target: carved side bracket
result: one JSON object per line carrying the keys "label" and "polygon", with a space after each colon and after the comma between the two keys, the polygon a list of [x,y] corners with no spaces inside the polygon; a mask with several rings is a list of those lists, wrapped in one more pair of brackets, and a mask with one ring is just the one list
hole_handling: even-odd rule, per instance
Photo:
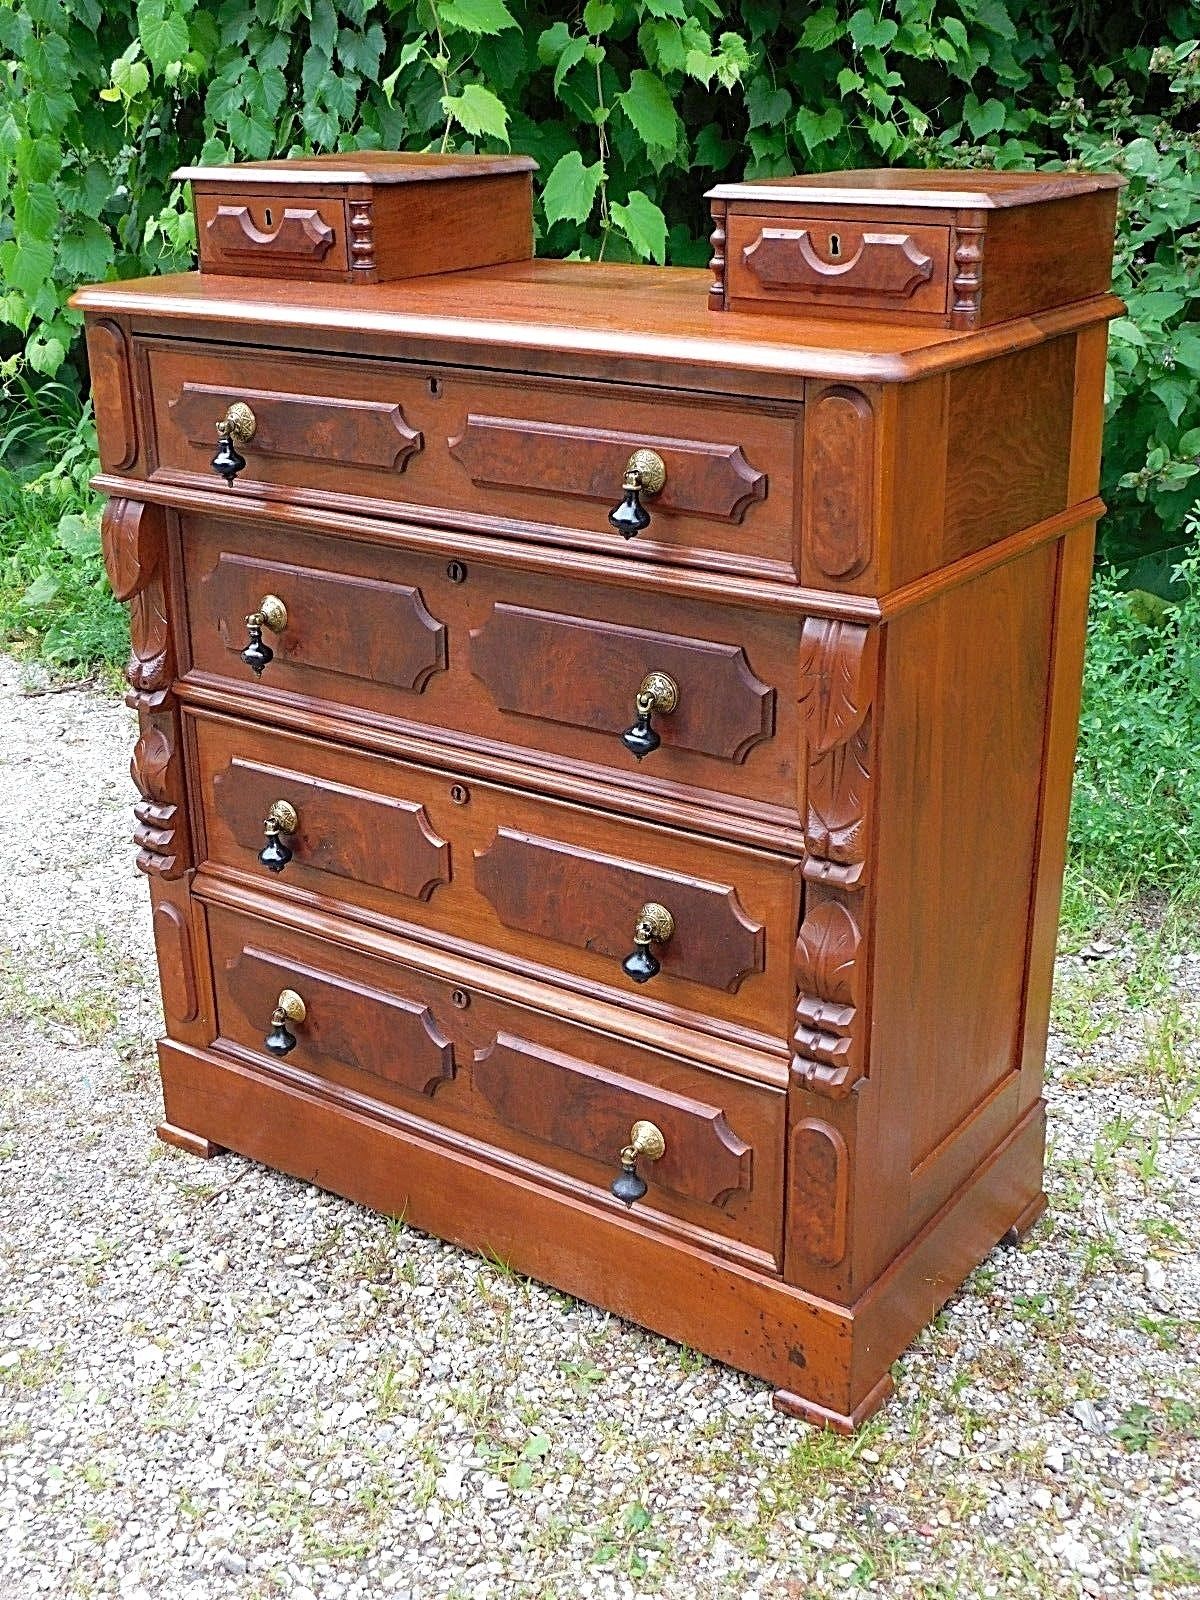
{"label": "carved side bracket", "polygon": [[101,531],[105,564],[115,595],[129,604],[131,655],[126,674],[130,689],[126,702],[139,713],[140,732],[131,763],[131,775],[143,798],[134,806],[137,864],[142,871],[167,879],[180,878],[191,866],[186,817],[178,709],[172,691],[175,669],[175,653],[166,593],[166,523],[163,508],[125,499],[112,499],[104,509]]}
{"label": "carved side bracket", "polygon": [[864,1073],[866,1022],[862,1007],[864,948],[861,890],[867,869],[873,752],[871,702],[877,669],[878,633],[860,624],[809,618],[801,637],[799,702],[808,745],[808,792],[806,813],[805,910],[796,945],[797,1001],[792,1070],[805,1087],[834,1099],[844,1098]]}

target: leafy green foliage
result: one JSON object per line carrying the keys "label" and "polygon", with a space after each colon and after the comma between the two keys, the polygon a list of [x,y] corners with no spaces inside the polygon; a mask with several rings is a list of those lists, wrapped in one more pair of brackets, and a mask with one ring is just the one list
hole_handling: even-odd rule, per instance
{"label": "leafy green foliage", "polygon": [[1200,883],[1200,673],[1200,558],[1191,556],[1174,571],[1182,597],[1173,603],[1142,590],[1122,590],[1118,576],[1101,575],[1093,590],[1079,746],[1070,829],[1073,862],[1084,878],[1120,887],[1125,894],[1153,885],[1168,889]]}

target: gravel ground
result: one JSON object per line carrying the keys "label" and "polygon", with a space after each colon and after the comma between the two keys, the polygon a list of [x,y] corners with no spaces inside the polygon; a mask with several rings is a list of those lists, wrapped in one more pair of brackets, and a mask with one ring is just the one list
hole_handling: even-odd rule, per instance
{"label": "gravel ground", "polygon": [[230,1154],[204,1165],[154,1140],[159,1104],[150,1042],[160,1026],[146,895],[129,847],[131,717],[117,699],[86,691],[29,696],[25,669],[0,661],[0,1600],[81,1595],[180,1600],[570,1597],[1045,1596],[1200,1595],[1200,1092],[1197,1088],[1200,956],[1154,934],[1152,917],[1060,964],[1051,1072],[1051,1213],[1020,1251],[996,1251],[898,1366],[898,1398],[852,1442],[774,1416],[765,1387],[558,1294]]}

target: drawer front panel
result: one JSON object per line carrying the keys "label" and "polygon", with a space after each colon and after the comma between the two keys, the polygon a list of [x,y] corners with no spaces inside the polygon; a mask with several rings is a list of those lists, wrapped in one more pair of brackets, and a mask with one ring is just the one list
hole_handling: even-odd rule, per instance
{"label": "drawer front panel", "polygon": [[[543,1171],[604,1206],[619,1204],[608,1194],[634,1121],[652,1120],[665,1137],[663,1158],[639,1167],[650,1188],[638,1212],[681,1221],[778,1258],[785,1097],[782,1092],[710,1071],[475,992],[469,995],[427,975],[216,907],[208,910],[217,998],[218,1048],[231,1049],[266,1069],[319,1082],[334,1097],[347,1094],[465,1134],[519,1159],[529,1174]],[[289,1023],[296,1045],[280,1059],[264,1047],[277,997],[288,988],[304,1001],[304,1020]]]}
{"label": "drawer front panel", "polygon": [[[467,562],[452,577],[442,559],[329,538],[287,535],[277,560],[262,552],[264,534],[225,520],[190,518],[183,523],[192,669],[264,704],[282,695],[340,716],[369,716],[372,724],[417,729],[458,746],[465,737],[502,755],[555,766],[573,765],[586,776],[635,788],[643,796],[679,792],[680,785],[744,798],[751,807],[781,808],[794,819],[799,807],[797,672],[800,620],[654,595],[574,583]],[[635,723],[637,690],[651,671],[670,675],[679,690],[675,711],[652,718],[662,745],[639,763],[620,738]],[[245,619],[270,594],[285,603],[286,628],[263,636],[275,655],[259,677],[239,658],[247,639]]]}
{"label": "drawer front panel", "polygon": [[202,271],[266,275],[332,281],[345,277],[350,265],[344,201],[327,196],[271,193],[248,195],[245,190],[197,195],[196,200],[197,235]]}
{"label": "drawer front panel", "polygon": [[936,314],[945,313],[948,293],[949,230],[944,228],[817,218],[733,215],[729,220],[729,292],[731,299],[819,303],[856,309],[889,309]]}
{"label": "drawer front panel", "polygon": [[[196,345],[184,347],[150,341],[149,361],[157,450],[155,475],[225,491],[209,465],[217,442],[216,425],[235,400],[249,404],[257,424],[252,438],[241,447],[246,463],[229,494],[283,499],[563,542],[625,555],[794,578],[798,569],[795,488],[801,409],[798,405],[632,390],[565,380],[532,381],[503,373],[477,377],[376,360],[260,353],[252,356]],[[608,512],[621,503],[626,462],[641,447],[657,451],[667,470],[662,490],[646,500],[652,523],[628,542],[608,524]]]}
{"label": "drawer front panel", "polygon": [[[275,886],[481,950],[508,952],[516,971],[553,982],[565,972],[607,986],[623,1004],[637,998],[695,1011],[700,1027],[712,1016],[786,1039],[793,1011],[792,950],[798,918],[799,868],[790,861],[536,798],[485,783],[456,784],[448,774],[202,715],[193,721],[208,860]],[[676,922],[672,937],[654,950],[662,971],[643,988],[625,974],[621,962],[632,953],[639,910],[649,901],[666,907]],[[294,832],[280,836],[292,857],[277,871],[260,863],[265,818],[278,801],[298,814]]]}

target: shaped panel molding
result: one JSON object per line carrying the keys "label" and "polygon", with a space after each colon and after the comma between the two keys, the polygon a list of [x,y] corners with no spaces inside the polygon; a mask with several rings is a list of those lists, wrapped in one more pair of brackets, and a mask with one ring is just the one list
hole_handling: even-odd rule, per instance
{"label": "shaped panel molding", "polygon": [[476,484],[590,498],[610,504],[619,491],[628,458],[636,449],[649,448],[661,455],[667,468],[666,483],[654,500],[654,510],[692,513],[724,522],[740,523],[751,505],[767,496],[767,475],[749,464],[740,444],[667,437],[471,413],[463,433],[449,442],[449,451]]}
{"label": "shaped panel molding", "polygon": [[648,670],[667,672],[680,688],[679,704],[660,727],[664,749],[682,748],[738,763],[775,731],[775,690],[755,675],[741,646],[694,639],[575,616],[498,603],[483,626],[471,632],[471,665],[500,709],[548,721],[619,735],[630,723],[637,689]]}
{"label": "shaped panel molding", "polygon": [[257,608],[264,593],[276,594],[287,608],[287,627],[270,641],[276,655],[267,679],[280,678],[280,669],[294,668],[342,675],[420,693],[434,673],[445,669],[447,657],[446,626],[428,611],[420,590],[413,586],[292,565],[283,565],[223,551],[214,568],[202,581],[203,613],[212,618],[226,648],[235,655],[245,646],[245,616]]}
{"label": "shaped panel molding", "polygon": [[551,1145],[595,1160],[605,1167],[605,1182],[616,1171],[616,1157],[629,1139],[629,1128],[638,1119],[651,1119],[665,1135],[665,1154],[652,1166],[651,1185],[717,1207],[740,1192],[749,1192],[752,1180],[752,1149],[730,1127],[720,1107],[634,1080],[501,1031],[487,1046],[476,1050],[472,1072],[473,1090],[504,1125]]}
{"label": "shaped panel molding", "polygon": [[733,886],[701,880],[604,855],[562,841],[500,828],[488,848],[475,854],[475,883],[504,926],[588,951],[618,963],[629,953],[636,916],[643,903],[656,902],[669,907],[676,926],[669,942],[657,950],[664,978],[683,978],[714,989],[735,992],[747,976],[765,969],[765,929],[746,915]]}
{"label": "shaped panel molding", "polygon": [[214,808],[246,855],[247,867],[252,867],[264,841],[263,819],[273,802],[283,799],[294,805],[299,817],[298,831],[288,839],[295,867],[375,886],[414,900],[427,901],[438,887],[450,881],[450,844],[434,831],[423,804],[344,785],[238,757],[212,777]]}
{"label": "shaped panel molding", "polygon": [[249,1036],[256,1040],[264,1033],[279,992],[288,987],[301,993],[307,1011],[288,1063],[320,1074],[323,1062],[331,1061],[410,1093],[432,1096],[438,1088],[454,1079],[456,1065],[453,1044],[439,1029],[429,1006],[300,964],[248,945],[225,967],[225,987],[244,1019]]}
{"label": "shaped panel molding", "polygon": [[792,1131],[789,1164],[791,1199],[789,1218],[790,1243],[803,1255],[824,1266],[836,1266],[846,1254],[849,1165],[847,1145],[841,1133],[828,1122],[806,1117]]}
{"label": "shaped panel molding", "polygon": [[252,409],[256,422],[252,448],[247,454],[246,481],[255,478],[255,463],[280,458],[400,472],[423,445],[422,434],[408,426],[399,403],[330,396],[289,394],[272,390],[236,389],[188,381],[170,404],[171,420],[191,444],[209,450],[215,438],[214,426],[234,401],[242,401]]}
{"label": "shaped panel molding", "polygon": [[837,384],[820,391],[805,407],[804,487],[805,554],[827,578],[846,581],[860,574],[870,562],[874,547],[874,413],[865,395],[854,389]]}

